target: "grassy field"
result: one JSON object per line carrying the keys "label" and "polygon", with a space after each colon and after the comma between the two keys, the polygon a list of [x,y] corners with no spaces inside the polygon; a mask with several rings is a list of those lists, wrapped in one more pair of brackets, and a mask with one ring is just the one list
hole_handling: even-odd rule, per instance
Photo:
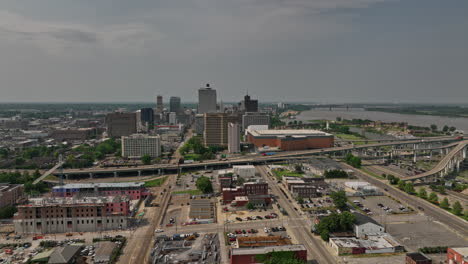
{"label": "grassy field", "polygon": [[166,177],[162,177],[164,178],[160,178],[145,182],[144,186],[147,187],[158,187],[162,185],[165,181],[168,178]]}
{"label": "grassy field", "polygon": [[301,177],[300,178],[304,176],[303,173],[300,173],[287,170],[274,170],[273,172],[278,180],[281,180],[283,176],[297,177]]}
{"label": "grassy field", "polygon": [[174,194],[184,194],[195,195],[199,195],[203,194],[200,190],[194,189],[190,190],[180,191],[175,191],[171,193]]}
{"label": "grassy field", "polygon": [[200,155],[198,154],[191,153],[189,154],[184,155],[184,160],[198,160],[200,159]]}

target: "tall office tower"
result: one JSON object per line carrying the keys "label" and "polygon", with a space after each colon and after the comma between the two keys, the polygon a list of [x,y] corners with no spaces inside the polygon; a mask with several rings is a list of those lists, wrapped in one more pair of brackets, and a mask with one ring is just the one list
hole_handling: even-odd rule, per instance
{"label": "tall office tower", "polygon": [[156,113],[162,113],[163,111],[163,99],[162,95],[157,95],[156,111]]}
{"label": "tall office tower", "polygon": [[117,112],[115,113],[111,113],[106,115],[105,121],[107,128],[107,133],[109,137],[118,138],[124,136],[128,136],[137,132],[136,113],[123,113]]}
{"label": "tall office tower", "polygon": [[245,95],[243,101],[241,101],[240,106],[240,110],[246,112],[258,112],[258,100],[252,100],[250,96],[249,95]]}
{"label": "tall office tower", "polygon": [[239,117],[237,116],[229,115],[225,113],[204,113],[204,146],[227,146],[228,142],[228,123],[239,123]]}
{"label": "tall office tower", "polygon": [[235,123],[228,123],[228,149],[229,153],[239,153],[240,151],[240,129],[239,124]]}
{"label": "tall office tower", "polygon": [[181,113],[182,112],[181,103],[181,98],[179,97],[170,97],[169,110],[171,112],[177,113]]}
{"label": "tall office tower", "polygon": [[198,92],[199,98],[198,113],[200,114],[209,113],[213,113],[217,112],[217,99],[216,90],[211,88],[209,84],[208,85],[207,83],[205,88],[200,88]]}
{"label": "tall office tower", "polygon": [[270,121],[270,117],[269,115],[265,113],[253,112],[246,112],[242,117],[242,126],[243,130],[247,129],[250,125],[264,125],[269,126]]}
{"label": "tall office tower", "polygon": [[154,112],[152,108],[142,108],[136,112],[137,114],[137,130],[140,132],[147,132],[150,130],[154,129]]}

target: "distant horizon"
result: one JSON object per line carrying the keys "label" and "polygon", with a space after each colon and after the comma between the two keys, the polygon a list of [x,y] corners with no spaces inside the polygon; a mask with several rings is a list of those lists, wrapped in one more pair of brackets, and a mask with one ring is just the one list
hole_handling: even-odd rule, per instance
{"label": "distant horizon", "polygon": [[[276,104],[281,103],[285,104],[328,105],[335,105],[333,104],[342,105],[378,105],[401,106],[428,106],[432,105],[439,106],[455,106],[468,107],[468,103],[449,103],[429,102],[425,103],[417,102],[403,102],[399,103],[387,102],[334,102],[332,101],[324,103],[321,103],[309,101],[259,101],[259,104]],[[17,104],[32,104],[30,105],[39,104],[41,105],[46,104],[52,104],[56,105],[65,104],[155,104],[156,106],[156,102],[148,101],[97,101],[93,102],[75,101],[40,101],[36,102],[32,101],[22,101],[4,102],[0,101],[0,105]],[[198,102],[192,101],[184,101],[182,100],[181,104],[198,104]],[[241,101],[232,101],[234,102],[223,101],[223,104],[236,104]],[[169,105],[169,101],[164,101],[164,105],[165,104]]]}

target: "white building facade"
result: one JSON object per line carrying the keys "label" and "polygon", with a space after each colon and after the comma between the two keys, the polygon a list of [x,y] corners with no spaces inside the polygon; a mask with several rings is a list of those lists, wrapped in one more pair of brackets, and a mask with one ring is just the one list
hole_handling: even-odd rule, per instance
{"label": "white building facade", "polygon": [[148,155],[152,157],[159,157],[161,153],[161,149],[160,136],[151,136],[140,134],[136,134],[126,137],[122,137],[122,156],[128,158],[139,158],[145,155]]}

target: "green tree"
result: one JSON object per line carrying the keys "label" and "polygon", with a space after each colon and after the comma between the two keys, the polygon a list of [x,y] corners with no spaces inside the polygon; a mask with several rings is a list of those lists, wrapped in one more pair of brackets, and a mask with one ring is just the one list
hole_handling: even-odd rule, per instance
{"label": "green tree", "polygon": [[449,131],[449,127],[446,125],[444,125],[442,131],[444,132],[448,132]]}
{"label": "green tree", "polygon": [[456,131],[456,127],[451,126],[449,129],[450,132],[455,132]]}
{"label": "green tree", "polygon": [[197,179],[196,184],[197,189],[201,191],[206,194],[207,193],[211,193],[213,192],[213,188],[211,182],[209,178],[205,176],[202,176]]}
{"label": "green tree", "polygon": [[453,205],[453,209],[452,209],[454,214],[457,215],[462,215],[463,211],[463,208],[459,201],[456,201]]}
{"label": "green tree", "polygon": [[425,188],[423,187],[419,190],[418,195],[419,197],[425,199],[429,198],[427,196],[427,192]]}
{"label": "green tree", "polygon": [[331,199],[332,198],[335,205],[338,209],[346,209],[347,199],[345,191],[341,190],[342,191],[332,192],[330,195]]}
{"label": "green tree", "polygon": [[437,125],[433,124],[431,124],[430,127],[432,131],[437,131]]}
{"label": "green tree", "polygon": [[151,160],[152,160],[150,155],[146,154],[144,155],[143,155],[141,159],[144,165],[149,165],[151,164]]}
{"label": "green tree", "polygon": [[406,192],[409,194],[414,194],[415,192],[415,190],[413,184],[411,182],[407,182],[405,185],[404,190]]}
{"label": "green tree", "polygon": [[304,199],[301,197],[300,196],[297,200],[298,204],[303,204],[304,203]]}
{"label": "green tree", "polygon": [[295,167],[295,171],[298,173],[303,173],[302,166],[301,164],[296,164]]}
{"label": "green tree", "polygon": [[246,204],[246,208],[250,210],[254,210],[255,208],[254,204],[249,202]]}
{"label": "green tree", "polygon": [[402,190],[404,190],[406,184],[405,183],[403,180],[400,180],[398,183],[398,188]]}
{"label": "green tree", "polygon": [[7,206],[0,208],[0,219],[12,218],[15,213],[17,212],[17,208],[13,206]]}
{"label": "green tree", "polygon": [[237,177],[237,180],[236,185],[238,186],[242,186],[245,182],[246,180],[242,177],[238,176],[240,177]]}
{"label": "green tree", "polygon": [[272,252],[272,253],[257,255],[255,257],[256,262],[267,264],[280,264],[278,263],[285,264],[305,264],[306,262],[296,258],[296,255],[292,252]]}
{"label": "green tree", "polygon": [[438,196],[435,192],[431,192],[429,196],[429,199],[428,200],[432,203],[437,204],[438,202]]}
{"label": "green tree", "polygon": [[440,204],[440,207],[444,209],[449,209],[450,207],[450,206],[449,202],[447,198],[444,198]]}

